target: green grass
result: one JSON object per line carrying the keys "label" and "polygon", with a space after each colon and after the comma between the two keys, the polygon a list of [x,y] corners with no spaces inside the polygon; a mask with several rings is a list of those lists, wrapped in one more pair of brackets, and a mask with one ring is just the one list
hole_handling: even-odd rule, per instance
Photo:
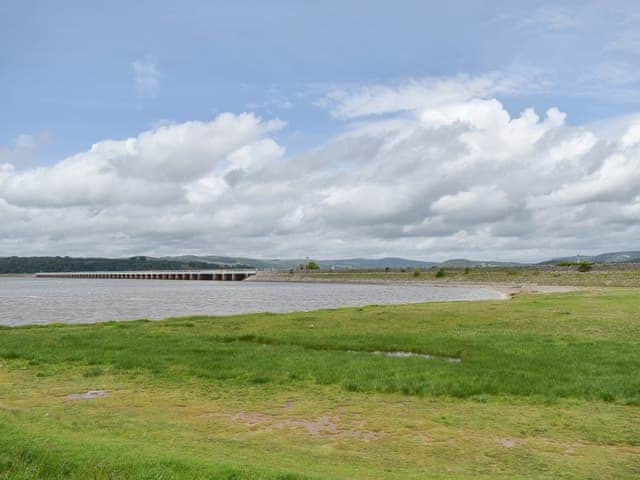
{"label": "green grass", "polygon": [[[509,301],[464,302],[355,308],[286,314],[258,314],[227,317],[188,317],[157,322],[141,321],[6,328],[0,329],[0,479],[7,478],[614,478],[637,478],[640,474],[640,295],[638,289],[604,289],[552,295],[523,295]],[[433,359],[389,357],[368,352],[397,350],[436,355]],[[66,395],[98,389],[108,390],[106,398],[68,401]],[[439,357],[458,357],[458,364]]]}

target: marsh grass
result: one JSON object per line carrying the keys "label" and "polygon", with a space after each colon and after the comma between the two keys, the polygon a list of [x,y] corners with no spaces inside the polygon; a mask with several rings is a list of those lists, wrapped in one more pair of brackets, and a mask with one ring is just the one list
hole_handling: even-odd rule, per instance
{"label": "marsh grass", "polygon": [[[193,378],[239,385],[250,383],[311,383],[341,385],[362,392],[400,392],[412,395],[438,395],[465,398],[479,394],[585,398],[615,401],[635,398],[640,392],[640,376],[629,375],[630,371],[640,371],[639,341],[635,291],[604,294],[573,294],[521,297],[509,302],[491,302],[373,307],[280,315],[249,315],[230,317],[193,317],[156,322],[140,321],[46,327],[23,327],[3,331],[0,343],[0,358],[7,360],[21,359],[50,369],[86,366],[84,376],[97,378],[107,370],[126,371],[142,369],[178,382]],[[461,363],[449,363],[437,359],[384,357],[365,354],[374,351],[405,351],[445,357],[460,357]]]}
{"label": "marsh grass", "polygon": [[[0,376],[7,374],[0,386],[0,455],[0,478],[302,478],[295,475],[318,475],[320,466],[337,461],[333,477],[405,478],[419,459],[412,456],[413,426],[390,437],[407,448],[379,465],[379,444],[366,445],[343,461],[333,449],[303,451],[323,454],[306,464],[297,457],[288,463],[269,463],[263,456],[296,448],[264,431],[261,443],[238,442],[239,431],[216,440],[209,451],[194,459],[180,449],[159,457],[144,441],[133,448],[128,442],[132,435],[171,436],[181,446],[193,434],[179,419],[165,420],[165,408],[154,413],[169,391],[191,392],[199,398],[192,409],[214,395],[246,397],[245,411],[261,408],[249,395],[295,395],[306,407],[307,415],[318,415],[328,391],[348,406],[357,397],[368,420],[391,430],[390,418],[412,418],[410,425],[421,425],[419,418],[395,410],[374,414],[391,398],[406,398],[417,414],[425,405],[442,412],[432,421],[445,435],[462,435],[461,429],[474,429],[472,416],[459,411],[485,412],[483,421],[497,422],[502,413],[517,405],[520,413],[505,422],[515,422],[510,435],[545,435],[559,428],[549,411],[560,410],[574,417],[561,428],[572,430],[566,438],[627,448],[618,453],[598,449],[575,464],[575,472],[601,468],[619,454],[618,479],[640,467],[626,455],[640,444],[640,431],[626,424],[640,419],[637,410],[640,389],[640,324],[639,291],[633,288],[564,294],[519,296],[512,300],[366,307],[285,314],[258,314],[227,317],[186,317],[154,322],[144,320],[86,325],[51,325],[0,329]],[[121,399],[122,404],[107,414],[120,420],[105,424],[110,443],[103,444],[95,425],[105,423],[92,417],[93,405],[110,404],[111,396],[86,405],[60,406],[60,395],[99,388],[134,392],[142,387],[147,393],[138,400]],[[548,445],[529,455],[533,465],[495,451],[495,434],[483,434],[488,454],[485,467],[491,476],[501,470],[540,473],[555,468],[570,468],[549,461]],[[60,430],[44,429],[45,416],[52,409],[60,423],[85,424],[90,431],[79,438]],[[466,466],[450,478],[470,476],[478,459],[470,443],[469,449],[450,453]],[[460,364],[425,358],[370,355],[375,351],[401,351],[462,358]],[[152,412],[164,421],[152,435]],[[371,455],[365,466],[352,461],[360,455]],[[434,464],[438,449],[423,454]],[[46,402],[50,388],[61,393]],[[146,404],[151,413],[133,407]],[[589,420],[577,411],[590,411]],[[251,444],[251,455],[241,454]],[[395,475],[385,468],[398,469]]]}

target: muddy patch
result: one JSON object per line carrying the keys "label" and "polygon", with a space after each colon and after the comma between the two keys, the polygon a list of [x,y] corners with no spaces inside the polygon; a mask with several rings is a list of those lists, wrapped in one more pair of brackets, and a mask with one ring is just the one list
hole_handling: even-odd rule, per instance
{"label": "muddy patch", "polygon": [[66,396],[66,400],[89,400],[104,397],[108,395],[108,392],[104,390],[93,390],[82,393],[78,393],[70,394]]}
{"label": "muddy patch", "polygon": [[326,414],[321,415],[314,419],[287,417],[283,418],[257,412],[239,412],[235,413],[209,413],[207,416],[223,418],[242,423],[246,426],[253,429],[259,427],[267,431],[278,430],[293,430],[304,431],[313,436],[337,438],[353,438],[368,442],[381,438],[383,433],[365,429],[365,421],[361,421],[349,426],[342,425],[339,417]]}

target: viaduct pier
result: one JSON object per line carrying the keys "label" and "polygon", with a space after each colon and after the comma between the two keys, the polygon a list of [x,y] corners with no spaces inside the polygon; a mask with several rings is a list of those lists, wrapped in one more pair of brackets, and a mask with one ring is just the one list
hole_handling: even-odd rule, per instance
{"label": "viaduct pier", "polygon": [[134,279],[157,280],[198,280],[221,281],[241,281],[257,274],[257,270],[181,270],[177,271],[118,271],[74,272],[49,272],[37,273],[33,276],[40,278],[65,278],[88,279]]}

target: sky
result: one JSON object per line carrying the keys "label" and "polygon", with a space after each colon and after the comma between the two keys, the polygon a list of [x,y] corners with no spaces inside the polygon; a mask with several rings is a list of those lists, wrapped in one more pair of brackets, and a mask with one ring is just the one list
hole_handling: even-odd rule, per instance
{"label": "sky", "polygon": [[401,256],[427,260],[458,258],[534,261],[557,256],[640,249],[640,4],[632,1],[554,2],[468,1],[268,1],[98,2],[9,0],[0,3],[0,255],[114,256],[199,254],[238,255],[268,258],[328,258]]}

